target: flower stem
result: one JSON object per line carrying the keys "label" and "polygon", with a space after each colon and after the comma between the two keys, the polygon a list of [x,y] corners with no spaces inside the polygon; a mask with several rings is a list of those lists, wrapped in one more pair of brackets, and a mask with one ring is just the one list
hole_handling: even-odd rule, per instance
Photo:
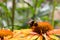
{"label": "flower stem", "polygon": [[34,19],[33,17],[34,21],[36,17],[36,12],[38,1],[39,0],[35,0],[34,11]]}
{"label": "flower stem", "polygon": [[14,28],[14,21],[15,9],[15,0],[13,0],[12,11],[12,32]]}
{"label": "flower stem", "polygon": [[53,5],[52,16],[52,25],[54,28],[54,14],[56,3],[55,5],[56,1],[55,0],[53,1]]}

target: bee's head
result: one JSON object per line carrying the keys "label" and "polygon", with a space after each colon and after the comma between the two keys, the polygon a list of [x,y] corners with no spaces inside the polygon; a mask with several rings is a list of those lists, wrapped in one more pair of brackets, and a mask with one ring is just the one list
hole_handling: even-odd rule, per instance
{"label": "bee's head", "polygon": [[32,27],[34,23],[34,20],[30,20],[28,23],[29,26]]}
{"label": "bee's head", "polygon": [[39,25],[33,20],[32,20],[27,23],[31,26],[30,27]]}

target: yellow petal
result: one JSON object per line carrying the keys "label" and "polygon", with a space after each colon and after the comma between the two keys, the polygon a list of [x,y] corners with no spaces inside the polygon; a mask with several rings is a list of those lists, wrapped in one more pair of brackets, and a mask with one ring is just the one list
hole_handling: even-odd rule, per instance
{"label": "yellow petal", "polygon": [[43,40],[42,36],[40,35],[38,39],[36,40]]}
{"label": "yellow petal", "polygon": [[34,39],[38,38],[38,35],[33,36],[30,40],[34,40]]}
{"label": "yellow petal", "polygon": [[54,35],[50,35],[49,34],[50,38],[57,40],[58,40],[60,39],[56,36]]}

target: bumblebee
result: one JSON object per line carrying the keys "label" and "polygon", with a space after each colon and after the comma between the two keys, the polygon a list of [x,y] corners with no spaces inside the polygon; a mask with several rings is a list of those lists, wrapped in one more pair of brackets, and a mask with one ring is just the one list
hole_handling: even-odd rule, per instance
{"label": "bumblebee", "polygon": [[53,28],[50,23],[46,22],[36,22],[32,20],[32,21],[29,22],[30,28],[32,28],[32,31],[38,33],[39,34],[43,34],[47,32],[48,31],[52,30]]}

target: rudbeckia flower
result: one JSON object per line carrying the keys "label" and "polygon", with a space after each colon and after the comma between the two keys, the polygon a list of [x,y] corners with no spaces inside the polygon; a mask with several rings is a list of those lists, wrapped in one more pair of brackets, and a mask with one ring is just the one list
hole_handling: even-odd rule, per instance
{"label": "rudbeckia flower", "polygon": [[12,31],[8,30],[1,29],[0,32],[0,36],[1,40],[4,40],[4,37],[7,36],[13,36],[13,35]]}
{"label": "rudbeckia flower", "polygon": [[[44,38],[45,40],[53,40],[52,36],[53,34],[60,34],[60,32],[59,31],[60,31],[60,29],[53,29],[53,27],[51,26],[51,24],[47,22],[39,22],[34,24],[32,27],[33,30],[32,30],[33,32],[31,34],[38,34],[43,37],[41,38],[43,40]],[[57,38],[57,39],[59,39]],[[59,30],[59,31],[58,30]]]}

